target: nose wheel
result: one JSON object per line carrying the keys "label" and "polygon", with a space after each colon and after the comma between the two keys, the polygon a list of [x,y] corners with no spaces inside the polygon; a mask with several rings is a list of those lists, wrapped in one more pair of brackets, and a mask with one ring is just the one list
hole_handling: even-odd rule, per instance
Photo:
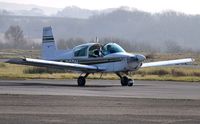
{"label": "nose wheel", "polygon": [[129,86],[133,86],[134,80],[130,79],[129,78],[127,86],[128,85]]}
{"label": "nose wheel", "polygon": [[118,73],[115,73],[120,77],[121,81],[121,86],[133,86],[134,81],[126,76],[122,76]]}
{"label": "nose wheel", "polygon": [[85,77],[81,76],[77,79],[78,86],[85,86],[86,81]]}

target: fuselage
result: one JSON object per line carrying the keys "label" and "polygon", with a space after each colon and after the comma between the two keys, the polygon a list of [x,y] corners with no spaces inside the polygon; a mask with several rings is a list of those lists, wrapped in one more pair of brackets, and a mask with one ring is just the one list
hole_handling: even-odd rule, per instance
{"label": "fuselage", "polygon": [[77,46],[74,48],[70,50],[64,51],[57,51],[58,53],[49,60],[66,62],[83,64],[88,65],[93,65],[104,70],[104,72],[125,72],[138,70],[141,66],[143,61],[146,59],[144,55],[138,54],[131,54],[126,52],[125,50],[115,43],[109,43],[103,46],[98,43],[86,43],[88,44],[84,44]]}

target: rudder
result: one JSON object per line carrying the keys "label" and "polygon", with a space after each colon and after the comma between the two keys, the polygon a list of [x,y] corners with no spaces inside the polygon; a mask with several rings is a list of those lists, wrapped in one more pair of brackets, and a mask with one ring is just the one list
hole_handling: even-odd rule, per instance
{"label": "rudder", "polygon": [[49,27],[44,27],[43,30],[42,46],[41,54],[43,60],[44,59],[49,60],[53,58],[55,55],[57,49],[55,41],[53,35],[52,29],[49,25]]}

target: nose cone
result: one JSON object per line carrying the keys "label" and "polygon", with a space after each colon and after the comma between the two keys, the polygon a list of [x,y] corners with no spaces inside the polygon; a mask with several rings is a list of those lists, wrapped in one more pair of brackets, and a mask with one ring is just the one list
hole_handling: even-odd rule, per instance
{"label": "nose cone", "polygon": [[147,58],[145,56],[141,54],[136,54],[138,55],[131,56],[128,60],[128,62],[142,62]]}
{"label": "nose cone", "polygon": [[137,54],[139,55],[136,55],[139,62],[141,62],[145,60],[147,58],[143,55],[141,54]]}

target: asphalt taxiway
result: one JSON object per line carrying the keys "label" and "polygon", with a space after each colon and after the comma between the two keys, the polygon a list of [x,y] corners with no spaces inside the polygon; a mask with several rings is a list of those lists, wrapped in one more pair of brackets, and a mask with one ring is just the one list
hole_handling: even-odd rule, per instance
{"label": "asphalt taxiway", "polygon": [[200,124],[200,83],[184,82],[156,81],[135,81],[134,87],[122,87],[118,80],[87,80],[87,83],[85,87],[77,87],[76,80],[0,80],[0,123],[21,123],[19,124],[26,123],[33,124],[38,123],[45,124],[53,123],[57,124],[72,123],[78,124],[83,123],[89,124],[100,123],[116,124],[117,123],[138,123],[147,124],[151,123],[184,124]]}
{"label": "asphalt taxiway", "polygon": [[76,81],[77,80],[0,80],[0,94],[15,94],[38,95],[56,95],[85,96],[89,96],[112,97],[116,97],[139,98],[150,98],[173,99],[200,99],[200,83],[184,82],[157,81],[135,81],[134,86],[132,87],[122,87],[119,80],[87,80],[86,86],[84,87],[78,87]]}

